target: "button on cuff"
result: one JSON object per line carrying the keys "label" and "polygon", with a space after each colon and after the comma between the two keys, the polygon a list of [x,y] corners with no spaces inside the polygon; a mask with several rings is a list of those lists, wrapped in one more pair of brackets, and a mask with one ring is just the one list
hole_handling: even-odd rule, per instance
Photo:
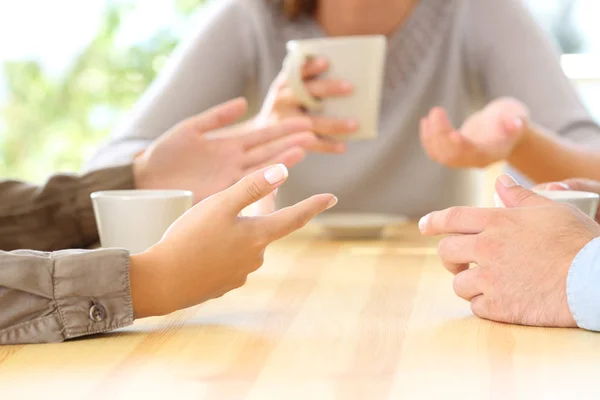
{"label": "button on cuff", "polygon": [[101,304],[93,303],[91,307],[90,306],[89,315],[90,319],[95,322],[101,322],[105,320],[106,318],[106,311],[104,307]]}

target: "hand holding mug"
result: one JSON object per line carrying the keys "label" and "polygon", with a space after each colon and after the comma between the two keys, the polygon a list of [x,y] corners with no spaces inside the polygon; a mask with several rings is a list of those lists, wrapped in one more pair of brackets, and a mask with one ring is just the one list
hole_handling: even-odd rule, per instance
{"label": "hand holding mug", "polygon": [[[385,59],[387,42],[385,37],[378,35],[366,36],[337,37],[290,41],[286,44],[288,52],[281,73],[272,86],[259,118],[265,121],[279,121],[292,116],[305,115],[312,119],[314,132],[321,136],[328,135],[333,140],[356,140],[373,139],[377,138]],[[317,151],[340,151],[344,149],[343,144],[335,148],[323,147]]]}
{"label": "hand holding mug", "polygon": [[[258,119],[268,124],[279,123],[289,118],[307,116],[305,107],[288,83],[288,71],[283,69],[272,85],[259,115]],[[349,82],[341,80],[319,78],[319,76],[327,71],[329,65],[326,59],[322,57],[306,60],[302,68],[302,75],[309,93],[316,98],[325,99],[335,97],[351,96],[354,86]],[[358,121],[351,119],[341,119],[324,116],[308,116],[312,120],[313,132],[319,135],[340,135],[340,139],[345,134],[354,133],[358,127]],[[328,153],[343,153],[346,149],[346,144],[326,138],[322,138],[319,142],[312,147],[313,151]]]}

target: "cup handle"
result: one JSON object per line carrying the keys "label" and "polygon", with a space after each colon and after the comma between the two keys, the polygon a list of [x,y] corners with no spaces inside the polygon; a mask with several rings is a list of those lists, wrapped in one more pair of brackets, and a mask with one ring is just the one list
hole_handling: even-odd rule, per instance
{"label": "cup handle", "polygon": [[297,50],[288,53],[284,61],[284,69],[288,85],[301,104],[303,106],[312,111],[317,111],[322,109],[323,105],[321,100],[313,96],[308,90],[305,85],[302,73],[302,69],[309,56]]}

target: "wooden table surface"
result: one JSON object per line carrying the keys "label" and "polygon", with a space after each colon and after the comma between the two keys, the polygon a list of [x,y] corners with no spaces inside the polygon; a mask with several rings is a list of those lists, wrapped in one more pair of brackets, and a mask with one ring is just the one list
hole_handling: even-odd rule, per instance
{"label": "wooden table surface", "polygon": [[527,399],[549,398],[564,399],[600,398],[600,335],[578,330],[537,329],[491,323],[473,317],[467,304],[453,295],[450,275],[443,269],[435,253],[436,240],[421,238],[413,224],[392,233],[391,239],[371,242],[340,242],[324,240],[304,233],[280,242],[269,249],[265,266],[249,279],[247,286],[218,300],[164,317],[139,321],[133,327],[111,334],[54,345],[0,347],[0,399],[97,398],[124,399],[144,398],[239,399]]}

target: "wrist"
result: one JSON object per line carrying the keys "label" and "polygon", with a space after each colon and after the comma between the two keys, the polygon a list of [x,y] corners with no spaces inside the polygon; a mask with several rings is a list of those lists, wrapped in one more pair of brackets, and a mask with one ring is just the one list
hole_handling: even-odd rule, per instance
{"label": "wrist", "polygon": [[165,278],[162,273],[161,262],[151,249],[146,252],[130,256],[130,288],[134,312],[137,319],[148,317],[165,315],[175,310],[170,309],[168,300],[169,296],[165,294]]}

